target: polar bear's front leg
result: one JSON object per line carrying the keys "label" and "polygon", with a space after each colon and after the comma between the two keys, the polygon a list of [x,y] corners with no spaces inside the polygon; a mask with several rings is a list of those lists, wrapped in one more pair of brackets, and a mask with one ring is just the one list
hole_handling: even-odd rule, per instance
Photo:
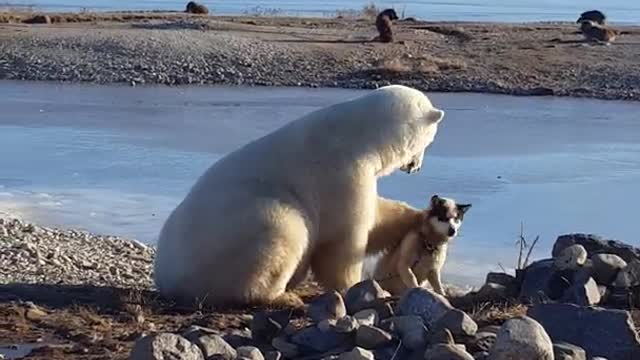
{"label": "polar bear's front leg", "polygon": [[334,289],[340,291],[346,290],[362,280],[362,268],[365,255],[368,233],[368,228],[360,228],[353,231],[349,236],[345,236],[341,241],[329,242],[320,244],[314,249],[311,262],[312,269],[314,277],[321,285],[327,289]]}

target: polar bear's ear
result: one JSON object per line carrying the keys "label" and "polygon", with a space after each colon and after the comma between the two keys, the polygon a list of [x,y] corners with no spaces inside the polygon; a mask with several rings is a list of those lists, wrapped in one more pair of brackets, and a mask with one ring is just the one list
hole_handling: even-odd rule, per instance
{"label": "polar bear's ear", "polygon": [[445,113],[443,110],[435,109],[431,109],[428,114],[427,117],[429,123],[439,123],[443,118]]}

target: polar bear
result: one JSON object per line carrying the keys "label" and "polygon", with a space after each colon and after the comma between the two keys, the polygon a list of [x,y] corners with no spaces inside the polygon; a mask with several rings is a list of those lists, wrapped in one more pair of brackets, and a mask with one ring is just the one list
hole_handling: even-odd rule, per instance
{"label": "polar bear", "polygon": [[426,95],[415,89],[398,85],[391,85],[374,90],[363,96],[312,112],[228,154],[213,165],[200,177],[184,199],[169,216],[160,232],[154,268],[154,279],[159,292],[174,299],[195,300],[213,305],[228,304],[296,304],[300,300],[287,291],[304,279],[310,268],[318,282],[326,288],[342,291],[360,281],[369,230],[374,226],[377,209],[377,179],[399,169],[412,174],[420,169],[425,150],[433,141],[444,112],[434,107]]}

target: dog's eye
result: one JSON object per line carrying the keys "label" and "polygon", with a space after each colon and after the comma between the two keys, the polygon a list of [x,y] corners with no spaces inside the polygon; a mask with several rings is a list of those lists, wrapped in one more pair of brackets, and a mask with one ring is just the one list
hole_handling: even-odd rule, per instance
{"label": "dog's eye", "polygon": [[442,222],[447,222],[450,220],[447,217],[443,216],[438,216],[438,220]]}

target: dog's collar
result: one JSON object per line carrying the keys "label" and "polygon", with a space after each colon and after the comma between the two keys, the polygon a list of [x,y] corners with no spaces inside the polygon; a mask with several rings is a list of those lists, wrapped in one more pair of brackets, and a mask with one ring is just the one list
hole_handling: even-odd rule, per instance
{"label": "dog's collar", "polygon": [[431,243],[427,242],[427,238],[428,238],[427,234],[425,234],[423,230],[419,230],[418,233],[418,234],[422,241],[422,243],[426,251],[431,253],[436,251],[437,247],[437,246]]}

